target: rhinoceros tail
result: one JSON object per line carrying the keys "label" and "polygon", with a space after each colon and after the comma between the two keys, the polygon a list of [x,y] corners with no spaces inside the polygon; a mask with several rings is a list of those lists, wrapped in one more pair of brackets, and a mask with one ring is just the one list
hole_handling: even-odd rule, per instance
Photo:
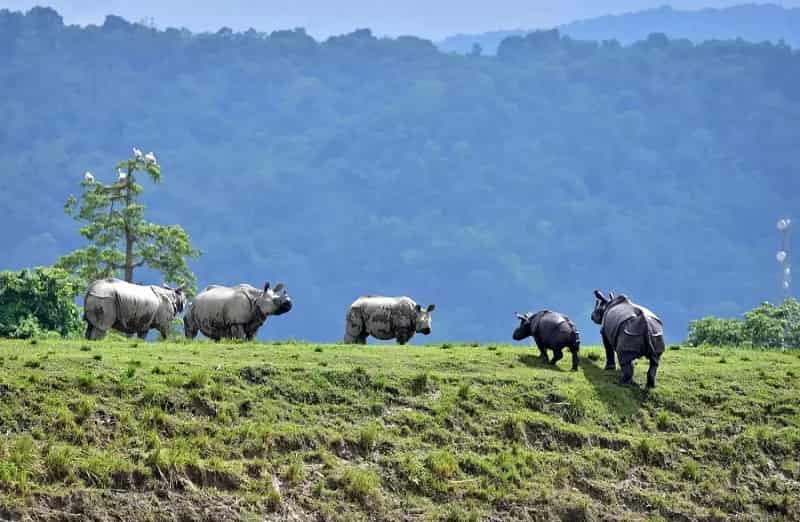
{"label": "rhinoceros tail", "polygon": [[655,355],[655,348],[652,341],[652,331],[651,333],[649,322],[641,309],[637,307],[636,311],[636,315],[639,319],[644,322],[644,340],[646,349],[646,353],[647,357],[652,359]]}

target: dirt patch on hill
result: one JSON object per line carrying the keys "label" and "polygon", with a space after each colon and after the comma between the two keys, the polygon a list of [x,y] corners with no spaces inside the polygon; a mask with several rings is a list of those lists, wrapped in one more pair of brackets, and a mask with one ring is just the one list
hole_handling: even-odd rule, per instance
{"label": "dirt patch on hill", "polygon": [[84,521],[103,522],[135,520],[140,521],[218,521],[222,522],[243,520],[249,513],[260,520],[307,520],[314,517],[301,513],[297,506],[283,505],[279,513],[271,513],[267,506],[247,504],[235,496],[218,493],[198,492],[192,493],[167,490],[152,492],[133,492],[93,491],[83,490],[64,495],[35,495],[29,498],[25,506],[0,509],[0,519],[15,521]]}

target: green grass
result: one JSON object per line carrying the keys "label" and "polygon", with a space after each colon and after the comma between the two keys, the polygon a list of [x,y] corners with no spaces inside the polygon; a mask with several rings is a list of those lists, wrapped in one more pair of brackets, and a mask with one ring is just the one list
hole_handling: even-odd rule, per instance
{"label": "green grass", "polygon": [[[518,346],[373,346],[184,342],[156,344],[109,341],[90,344],[42,339],[37,343],[0,341],[0,518],[58,518],[63,511],[88,518],[101,518],[111,511],[127,519],[202,518],[257,520],[277,516],[342,520],[398,520],[409,514],[418,520],[547,519],[591,520],[798,519],[800,514],[800,359],[798,353],[712,348],[669,350],[662,360],[657,390],[616,386],[617,373],[603,371],[599,348],[584,348],[580,371],[570,373],[568,360],[555,369],[540,363],[532,349]],[[639,362],[635,379],[643,383],[645,366]]]}

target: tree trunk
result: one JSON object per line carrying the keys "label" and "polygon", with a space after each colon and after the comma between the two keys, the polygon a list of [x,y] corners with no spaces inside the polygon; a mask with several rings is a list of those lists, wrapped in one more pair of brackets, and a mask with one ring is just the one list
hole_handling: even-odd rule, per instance
{"label": "tree trunk", "polygon": [[125,269],[124,280],[128,282],[133,282],[133,272],[134,268],[133,255],[133,240],[126,226],[126,236]]}
{"label": "tree trunk", "polygon": [[128,211],[133,201],[133,195],[131,191],[131,185],[133,180],[131,178],[132,172],[129,166],[126,182],[125,195],[126,207],[124,215],[125,223],[125,261],[124,280],[129,283],[133,283],[134,260],[134,256],[133,252],[134,242],[130,225],[128,221]]}

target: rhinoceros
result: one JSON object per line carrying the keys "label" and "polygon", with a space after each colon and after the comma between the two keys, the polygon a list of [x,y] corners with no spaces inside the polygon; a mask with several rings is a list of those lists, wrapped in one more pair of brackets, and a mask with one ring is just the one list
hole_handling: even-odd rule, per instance
{"label": "rhinoceros", "polygon": [[[572,356],[572,370],[577,372],[579,361],[580,335],[577,329],[570,319],[565,315],[548,310],[544,310],[535,313],[515,314],[520,321],[520,325],[513,332],[513,339],[519,341],[532,336],[539,350],[541,359],[545,362],[555,366],[563,357],[563,348],[569,348]],[[548,360],[547,349],[553,349],[554,355],[552,360]]]}
{"label": "rhinoceros", "polygon": [[622,369],[620,384],[627,385],[633,384],[633,361],[640,357],[646,357],[650,363],[647,375],[647,388],[653,388],[656,384],[656,375],[661,356],[665,350],[662,322],[652,311],[633,302],[625,295],[614,296],[612,292],[606,298],[599,290],[595,290],[596,303],[590,319],[601,326],[601,334],[607,358],[605,370],[615,370],[615,352]]}
{"label": "rhinoceros", "polygon": [[365,296],[359,298],[351,304],[346,317],[344,343],[351,344],[365,344],[369,335],[381,340],[389,340],[395,338],[398,344],[406,344],[417,332],[428,336],[431,332],[432,313],[435,309],[434,303],[424,309],[409,297],[397,297]]}
{"label": "rhinoceros", "polygon": [[172,320],[184,309],[185,295],[182,288],[172,288],[165,286],[146,286],[134,284],[114,278],[108,278],[95,281],[89,286],[84,301],[84,318],[87,323],[86,338],[90,340],[101,339],[108,330],[112,328],[126,334],[137,334],[141,339],[145,338],[150,329],[158,329],[163,339],[167,338]]}
{"label": "rhinoceros", "polygon": [[270,315],[281,315],[290,311],[293,305],[283,283],[279,283],[271,290],[269,282],[266,282],[262,291],[248,284],[242,284],[232,287],[213,285],[206,288],[195,298],[184,317],[184,331],[187,338],[194,339],[199,332],[214,340],[225,338],[252,340]]}

